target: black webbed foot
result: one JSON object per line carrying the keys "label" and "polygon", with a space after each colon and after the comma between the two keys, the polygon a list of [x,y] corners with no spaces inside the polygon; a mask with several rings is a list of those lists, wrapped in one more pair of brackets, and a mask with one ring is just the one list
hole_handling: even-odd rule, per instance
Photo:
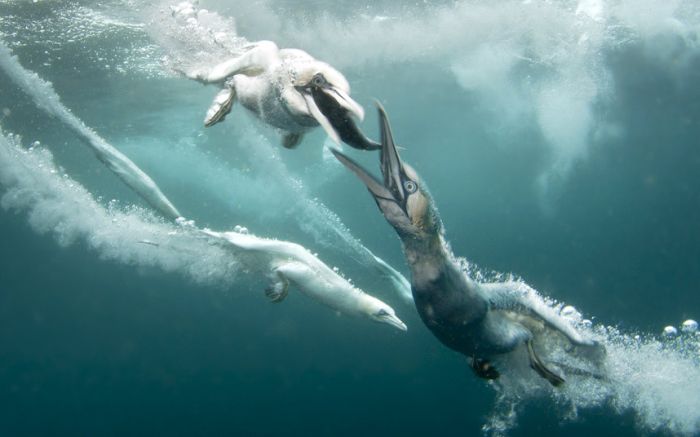
{"label": "black webbed foot", "polygon": [[288,294],[289,285],[289,281],[284,277],[277,272],[274,277],[273,275],[272,281],[265,290],[265,295],[269,298],[272,303],[277,303],[281,302],[285,299]]}
{"label": "black webbed foot", "polygon": [[473,370],[477,376],[483,379],[493,380],[498,378],[500,374],[491,363],[489,360],[474,357],[470,359],[471,365]]}
{"label": "black webbed foot", "polygon": [[288,133],[283,136],[282,143],[283,147],[288,149],[292,149],[297,147],[301,141],[303,137],[303,135],[299,133]]}
{"label": "black webbed foot", "polygon": [[551,384],[556,387],[559,386],[565,382],[563,378],[551,371],[546,367],[535,353],[532,345],[532,341],[526,341],[530,363],[530,367],[537,372],[540,376],[544,378]]}

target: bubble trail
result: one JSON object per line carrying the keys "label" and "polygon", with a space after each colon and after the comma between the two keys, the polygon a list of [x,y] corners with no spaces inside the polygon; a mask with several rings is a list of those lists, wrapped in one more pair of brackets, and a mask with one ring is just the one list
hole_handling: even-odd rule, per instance
{"label": "bubble trail", "polygon": [[139,168],[127,157],[107,142],[75,116],[62,103],[50,83],[43,80],[37,74],[26,69],[20,64],[18,59],[4,43],[0,42],[0,67],[10,78],[19,87],[33,99],[37,106],[49,114],[59,119],[85,143],[91,148],[99,160],[103,163],[127,185],[137,193],[150,205],[170,219],[175,219],[181,215],[161,191],[152,179]]}
{"label": "bubble trail", "polygon": [[[39,234],[51,234],[61,246],[65,247],[79,241],[96,251],[101,259],[117,261],[124,264],[159,268],[167,272],[181,272],[196,283],[230,287],[235,282],[240,263],[230,252],[213,245],[192,230],[172,223],[166,223],[141,208],[133,207],[121,211],[116,201],[111,201],[107,207],[102,205],[81,185],[63,173],[54,163],[52,154],[43,147],[22,148],[19,138],[0,132],[0,185],[3,189],[0,204],[3,209],[27,213],[30,226]],[[157,241],[158,245],[144,244],[143,241]]]}

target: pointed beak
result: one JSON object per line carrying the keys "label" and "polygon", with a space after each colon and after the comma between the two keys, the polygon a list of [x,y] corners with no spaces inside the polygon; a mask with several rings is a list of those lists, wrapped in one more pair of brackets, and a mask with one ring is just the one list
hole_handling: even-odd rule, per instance
{"label": "pointed beak", "polygon": [[331,149],[338,160],[356,175],[367,187],[385,218],[394,228],[402,239],[409,237],[418,237],[423,238],[437,235],[440,231],[439,220],[436,220],[436,213],[426,190],[420,187],[418,178],[415,172],[408,164],[404,165],[399,156],[387,116],[381,105],[377,102],[381,132],[380,157],[381,181],[376,178],[364,168],[338,150]]}
{"label": "pointed beak", "polygon": [[391,191],[384,187],[383,183],[381,182],[356,162],[338,150],[331,148],[331,150],[338,160],[356,175],[366,186],[372,195],[377,199],[394,200]]}
{"label": "pointed beak", "polygon": [[381,145],[380,166],[383,178],[381,182],[356,162],[338,150],[333,149],[331,150],[338,160],[354,173],[367,187],[376,200],[387,200],[402,203],[406,196],[401,183],[401,175],[403,172],[403,167],[396,148],[388,119],[386,113],[381,105],[377,101],[381,134]]}
{"label": "pointed beak", "polygon": [[382,316],[381,321],[390,325],[402,331],[407,331],[407,325],[401,320],[396,316],[391,314],[386,314],[388,315]]}
{"label": "pointed beak", "polygon": [[384,181],[384,186],[392,193],[394,198],[398,201],[404,201],[406,197],[403,187],[401,175],[405,173],[393,137],[388,118],[382,105],[378,102],[376,102],[379,114],[379,118],[381,134],[381,143],[380,166]]}

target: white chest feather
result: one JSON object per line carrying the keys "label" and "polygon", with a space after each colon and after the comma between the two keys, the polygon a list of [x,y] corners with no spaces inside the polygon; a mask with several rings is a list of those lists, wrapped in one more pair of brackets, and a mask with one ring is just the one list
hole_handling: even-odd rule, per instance
{"label": "white chest feather", "polygon": [[253,77],[238,75],[234,77],[234,84],[238,98],[243,106],[254,113],[263,121],[271,125],[289,132],[298,133],[303,133],[318,124],[308,114],[308,109],[302,97],[291,84],[289,77],[284,74],[284,70],[275,69],[269,72]]}

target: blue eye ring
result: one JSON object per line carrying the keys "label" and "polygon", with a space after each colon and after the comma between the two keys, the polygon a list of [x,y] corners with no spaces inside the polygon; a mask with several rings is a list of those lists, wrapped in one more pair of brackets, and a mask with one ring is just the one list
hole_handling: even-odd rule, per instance
{"label": "blue eye ring", "polygon": [[312,79],[312,83],[313,85],[318,87],[323,86],[326,82],[326,81],[322,74],[318,73],[320,74],[316,74]]}
{"label": "blue eye ring", "polygon": [[417,183],[411,180],[405,180],[403,184],[405,190],[410,194],[415,193],[418,188]]}

